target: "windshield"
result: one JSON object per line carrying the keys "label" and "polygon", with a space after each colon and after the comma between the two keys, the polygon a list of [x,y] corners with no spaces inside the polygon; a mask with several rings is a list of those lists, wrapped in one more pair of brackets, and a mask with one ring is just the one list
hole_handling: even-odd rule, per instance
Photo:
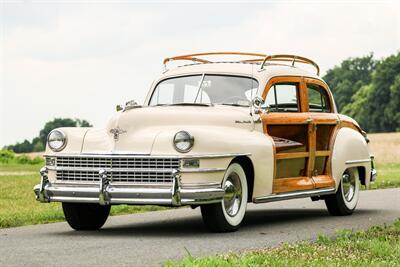
{"label": "windshield", "polygon": [[205,74],[201,75],[196,75],[172,78],[167,79],[159,83],[153,92],[150,102],[150,106],[161,105],[199,104],[200,105],[223,104],[228,105],[249,106],[252,98],[256,96],[258,87],[258,83],[254,78],[234,76]]}

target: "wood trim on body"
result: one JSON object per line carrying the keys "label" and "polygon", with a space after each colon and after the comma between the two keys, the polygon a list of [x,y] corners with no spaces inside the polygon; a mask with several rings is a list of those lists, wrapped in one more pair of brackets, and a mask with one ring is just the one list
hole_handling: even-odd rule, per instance
{"label": "wood trim on body", "polygon": [[307,190],[313,189],[315,188],[313,180],[309,177],[293,177],[289,178],[284,178],[274,179],[273,188],[273,193],[280,193],[296,191]]}

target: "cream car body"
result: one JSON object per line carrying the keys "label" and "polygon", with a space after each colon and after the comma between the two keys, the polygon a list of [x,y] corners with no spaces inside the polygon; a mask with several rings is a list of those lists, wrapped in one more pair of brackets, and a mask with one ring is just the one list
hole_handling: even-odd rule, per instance
{"label": "cream car body", "polygon": [[[148,204],[177,206],[182,205],[202,205],[222,202],[226,193],[224,181],[228,167],[234,162],[241,163],[246,176],[248,201],[257,203],[302,197],[312,197],[317,199],[337,191],[344,173],[349,167],[357,169],[361,183],[367,185],[371,180],[371,156],[368,149],[365,137],[357,124],[349,118],[338,114],[329,89],[328,94],[332,101],[329,122],[323,122],[324,118],[314,113],[301,112],[304,116],[292,125],[303,125],[308,128],[316,120],[315,128],[329,125],[331,131],[328,141],[329,149],[312,151],[312,140],[307,144],[304,152],[278,153],[276,140],[266,130],[269,125],[269,112],[257,106],[242,107],[216,104],[211,106],[179,105],[156,106],[150,105],[152,95],[159,83],[171,78],[199,75],[223,75],[245,77],[258,81],[258,90],[252,97],[266,98],[265,93],[273,80],[282,77],[292,77],[314,79],[324,83],[318,76],[296,67],[278,64],[270,64],[260,69],[260,64],[247,64],[241,63],[201,63],[177,68],[167,71],[154,82],[143,105],[139,106],[128,106],[114,115],[104,129],[82,128],[59,128],[66,135],[66,146],[57,153],[47,146],[45,155],[48,164],[42,171],[42,183],[34,188],[38,199],[44,202],[54,201],[84,203],[99,203],[103,205],[122,204]],[[284,183],[277,183],[277,171],[280,167],[278,160],[305,158],[305,168],[311,168],[307,162],[319,153],[325,155],[324,174],[315,173],[300,175],[304,178],[284,177]],[[178,159],[178,165],[165,171],[170,172],[166,183],[152,183],[151,178],[164,170],[133,167],[128,164],[125,169],[116,169],[104,163],[113,159],[153,160],[162,159]],[[173,143],[175,134],[180,131],[185,131],[194,137],[194,146],[186,153],[179,153]],[[146,171],[149,179],[138,183],[129,181],[129,177]],[[114,182],[113,177],[124,172],[127,181]],[[302,188],[304,181],[312,183],[313,188],[307,187]],[[82,159],[92,159],[91,163],[81,163]],[[282,113],[282,120],[285,121],[286,113]],[[321,186],[315,186],[322,179]],[[69,179],[62,179],[64,174]],[[292,115],[288,114],[289,122]]]}

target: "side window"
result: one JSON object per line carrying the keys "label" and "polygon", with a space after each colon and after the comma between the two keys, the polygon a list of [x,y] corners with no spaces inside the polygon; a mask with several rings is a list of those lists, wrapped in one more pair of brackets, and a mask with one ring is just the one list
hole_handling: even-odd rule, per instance
{"label": "side window", "polygon": [[322,86],[313,84],[307,84],[308,97],[309,101],[309,111],[312,112],[323,112],[327,113],[331,112],[329,97],[327,92]]}
{"label": "side window", "polygon": [[272,85],[267,95],[265,103],[269,108],[269,112],[299,112],[298,97],[298,93],[299,83],[278,83],[273,85]]}

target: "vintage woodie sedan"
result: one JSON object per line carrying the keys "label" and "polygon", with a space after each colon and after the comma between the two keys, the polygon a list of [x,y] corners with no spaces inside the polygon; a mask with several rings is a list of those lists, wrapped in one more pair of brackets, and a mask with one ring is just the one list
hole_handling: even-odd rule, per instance
{"label": "vintage woodie sedan", "polygon": [[[41,171],[41,182],[33,189],[40,202],[61,202],[66,219],[70,226],[77,230],[91,230],[101,228],[109,215],[111,205],[126,204],[200,207],[203,220],[209,230],[220,232],[234,231],[239,227],[244,217],[248,202],[259,203],[308,197],[314,200],[324,200],[330,215],[350,215],[355,210],[359,197],[360,185],[368,186],[376,177],[372,156],[368,150],[366,134],[353,119],[338,113],[331,93],[326,83],[320,78],[318,65],[310,59],[292,55],[267,55],[252,53],[224,52],[186,55],[164,59],[164,65],[184,61],[193,61],[166,71],[154,82],[142,106],[131,100],[122,107],[117,105],[117,111],[104,129],[82,128],[61,128],[53,130],[49,135],[45,154],[46,164]],[[215,56],[224,57],[233,55],[240,60],[212,61],[206,58]],[[316,75],[305,70],[312,67],[316,69]]]}

